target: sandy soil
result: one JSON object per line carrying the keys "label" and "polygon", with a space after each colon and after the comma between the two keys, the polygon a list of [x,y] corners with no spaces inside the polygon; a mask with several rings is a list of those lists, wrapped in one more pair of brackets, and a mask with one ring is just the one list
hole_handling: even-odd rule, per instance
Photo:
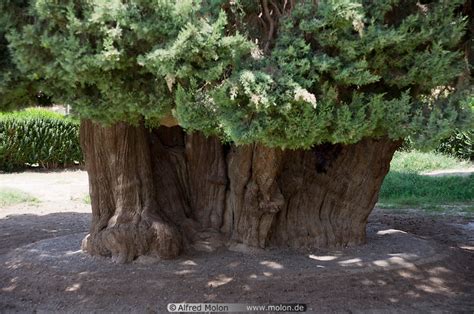
{"label": "sandy soil", "polygon": [[343,250],[295,251],[276,249],[243,253],[221,249],[212,253],[192,251],[174,261],[160,261],[144,258],[127,265],[112,264],[108,259],[90,257],[79,250],[81,240],[87,231],[90,220],[90,207],[84,201],[87,191],[87,175],[83,171],[29,172],[14,174],[0,174],[0,187],[11,187],[28,191],[40,199],[39,203],[14,205],[0,209],[0,312],[132,312],[165,313],[168,302],[214,302],[260,304],[305,302],[312,312],[474,312],[474,220],[466,217],[441,215],[431,216],[414,211],[394,212],[375,210],[370,219],[367,245]]}

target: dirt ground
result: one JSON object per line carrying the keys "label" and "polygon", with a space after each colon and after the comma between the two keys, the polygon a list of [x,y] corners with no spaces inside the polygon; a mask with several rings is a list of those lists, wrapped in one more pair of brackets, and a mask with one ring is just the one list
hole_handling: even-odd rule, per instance
{"label": "dirt ground", "polygon": [[80,242],[86,233],[91,218],[90,207],[85,201],[88,189],[86,172],[81,171],[27,172],[15,174],[0,174],[0,186],[20,189],[35,195],[41,201],[31,204],[17,204],[0,209],[0,313],[21,312],[111,312],[166,313],[167,304],[184,302],[241,303],[262,305],[274,303],[307,303],[310,312],[410,312],[474,312],[474,219],[462,216],[430,215],[414,211],[384,211],[376,209],[370,218],[367,245],[342,250],[300,251],[273,249],[262,251],[242,252],[220,249],[214,252],[190,251],[176,260],[165,261],[143,258],[131,264],[121,265],[111,263],[109,259],[89,257],[80,251]]}

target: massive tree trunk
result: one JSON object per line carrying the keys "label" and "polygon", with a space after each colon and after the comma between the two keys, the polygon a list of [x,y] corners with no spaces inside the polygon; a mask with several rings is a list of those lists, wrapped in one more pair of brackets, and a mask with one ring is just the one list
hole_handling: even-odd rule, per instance
{"label": "massive tree trunk", "polygon": [[282,246],[295,248],[340,247],[364,243],[367,219],[377,200],[379,190],[394,152],[400,143],[385,139],[365,139],[352,145],[328,144],[316,146],[309,150],[284,150],[265,147],[258,144],[239,146],[221,144],[216,138],[206,137],[199,133],[187,134],[178,126],[149,130],[142,126],[119,124],[103,127],[90,121],[81,121],[81,144],[84,152],[89,179],[93,216],[90,233],[83,241],[83,249],[90,254],[110,256],[119,262],[128,262],[141,255],[154,255],[163,258],[172,258],[188,247],[204,241],[225,245],[239,244],[253,247]]}

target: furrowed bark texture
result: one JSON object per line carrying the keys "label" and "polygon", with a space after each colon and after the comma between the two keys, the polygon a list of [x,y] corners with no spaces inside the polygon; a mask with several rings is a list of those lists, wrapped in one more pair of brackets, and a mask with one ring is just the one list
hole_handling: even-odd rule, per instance
{"label": "furrowed bark texture", "polygon": [[310,150],[284,150],[266,147],[258,144],[239,146],[222,145],[216,138],[206,137],[199,133],[187,134],[179,127],[162,127],[148,131],[145,127],[119,124],[105,128],[90,121],[81,121],[81,141],[89,177],[93,216],[90,234],[83,240],[83,249],[93,255],[111,256],[119,262],[128,262],[141,255],[154,255],[163,258],[175,258],[182,250],[199,241],[213,239],[222,244],[242,244],[253,247],[282,246],[295,248],[340,247],[364,243],[367,219],[377,200],[379,190],[394,152],[401,143],[383,139],[365,139],[353,145],[327,144],[316,146]]}
{"label": "furrowed bark texture", "polygon": [[127,262],[133,260],[136,256],[148,254],[156,254],[164,258],[176,257],[179,253],[182,246],[181,235],[176,226],[161,211],[156,200],[148,135],[145,129],[119,124],[106,128],[94,124],[85,120],[81,125],[81,144],[85,154],[86,166],[89,176],[90,193],[93,215],[90,233],[83,241],[82,248],[93,255],[111,255],[117,262]]}

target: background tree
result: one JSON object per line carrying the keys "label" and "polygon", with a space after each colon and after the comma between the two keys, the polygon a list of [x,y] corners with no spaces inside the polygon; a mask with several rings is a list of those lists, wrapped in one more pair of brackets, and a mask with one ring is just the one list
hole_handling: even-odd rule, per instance
{"label": "background tree", "polygon": [[353,245],[365,242],[365,226],[393,154],[408,134],[419,144],[432,145],[456,128],[472,127],[472,93],[464,43],[467,20],[461,15],[462,1],[362,0],[281,1],[273,0],[249,1],[74,1],[31,0],[25,18],[9,25],[6,38],[13,63],[24,78],[33,81],[47,93],[72,106],[82,118],[81,139],[89,176],[93,215],[90,233],[83,242],[83,249],[92,254],[109,255],[123,263],[140,255],[153,254],[165,258],[174,257],[189,244],[203,240],[218,244],[241,243],[252,246],[324,247]]}
{"label": "background tree", "polygon": [[52,97],[42,92],[38,84],[40,77],[29,77],[17,68],[17,64],[13,60],[12,51],[8,49],[9,42],[7,38],[8,34],[15,30],[19,31],[24,25],[33,21],[32,16],[28,14],[29,0],[5,0],[0,3],[0,41],[0,111],[12,110],[33,105],[48,106],[52,105]]}

